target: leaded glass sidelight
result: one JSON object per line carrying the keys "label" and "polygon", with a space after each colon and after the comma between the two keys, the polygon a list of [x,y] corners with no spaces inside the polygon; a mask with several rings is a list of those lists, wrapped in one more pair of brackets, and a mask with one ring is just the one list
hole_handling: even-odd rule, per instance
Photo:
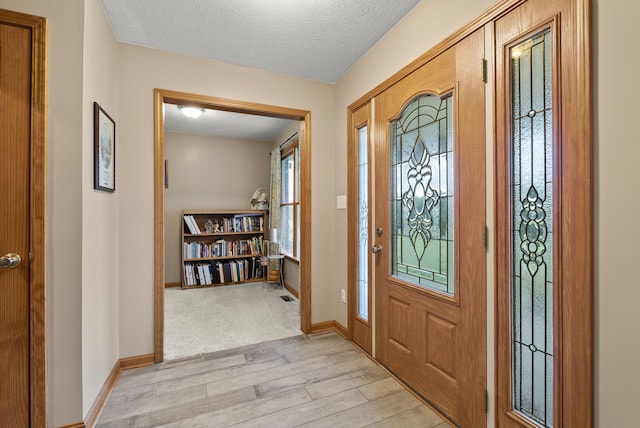
{"label": "leaded glass sidelight", "polygon": [[511,48],[512,128],[512,215],[513,264],[512,268],[513,348],[513,408],[532,421],[544,427],[553,427],[553,250],[552,243],[553,185],[552,168],[553,158],[552,105],[552,61],[551,34],[548,30]]}
{"label": "leaded glass sidelight", "polygon": [[394,276],[418,286],[452,295],[454,294],[454,205],[453,100],[452,96],[440,97],[432,95],[424,95],[415,99],[404,109],[399,118],[391,123],[391,162],[392,272]]}
{"label": "leaded glass sidelight", "polygon": [[368,276],[369,244],[368,229],[369,225],[368,204],[368,142],[367,125],[358,130],[358,205],[359,209],[358,226],[359,235],[358,238],[358,280],[357,313],[359,317],[365,320],[369,320],[368,305],[368,288],[369,280]]}

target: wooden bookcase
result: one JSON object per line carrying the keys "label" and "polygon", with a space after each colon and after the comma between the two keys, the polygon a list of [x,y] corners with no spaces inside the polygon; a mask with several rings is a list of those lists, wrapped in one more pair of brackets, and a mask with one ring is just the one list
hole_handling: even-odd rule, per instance
{"label": "wooden bookcase", "polygon": [[264,281],[266,268],[260,263],[266,238],[266,216],[264,211],[251,210],[243,211],[230,211],[182,210],[181,245],[182,289],[195,288],[258,281]]}

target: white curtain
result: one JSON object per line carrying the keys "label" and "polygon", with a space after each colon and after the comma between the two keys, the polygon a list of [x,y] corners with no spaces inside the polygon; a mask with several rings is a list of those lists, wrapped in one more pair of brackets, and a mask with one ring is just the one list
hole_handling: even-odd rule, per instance
{"label": "white curtain", "polygon": [[270,189],[270,214],[269,229],[273,229],[278,228],[279,224],[280,195],[281,183],[281,153],[279,147],[271,151],[271,166]]}

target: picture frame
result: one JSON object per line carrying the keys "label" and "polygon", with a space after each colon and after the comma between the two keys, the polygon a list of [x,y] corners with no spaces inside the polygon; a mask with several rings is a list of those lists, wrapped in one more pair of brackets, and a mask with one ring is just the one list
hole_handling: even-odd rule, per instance
{"label": "picture frame", "polygon": [[115,157],[116,141],[115,122],[97,102],[94,103],[94,189],[113,193],[115,190]]}

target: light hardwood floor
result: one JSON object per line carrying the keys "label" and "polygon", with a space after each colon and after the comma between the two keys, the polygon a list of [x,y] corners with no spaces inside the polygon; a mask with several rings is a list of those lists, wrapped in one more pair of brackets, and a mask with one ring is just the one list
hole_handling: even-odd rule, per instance
{"label": "light hardwood floor", "polygon": [[97,424],[99,428],[124,427],[329,427],[431,427],[444,428],[450,426],[354,346],[334,333],[297,336],[198,356],[193,358],[130,370],[123,372],[106,404]]}

